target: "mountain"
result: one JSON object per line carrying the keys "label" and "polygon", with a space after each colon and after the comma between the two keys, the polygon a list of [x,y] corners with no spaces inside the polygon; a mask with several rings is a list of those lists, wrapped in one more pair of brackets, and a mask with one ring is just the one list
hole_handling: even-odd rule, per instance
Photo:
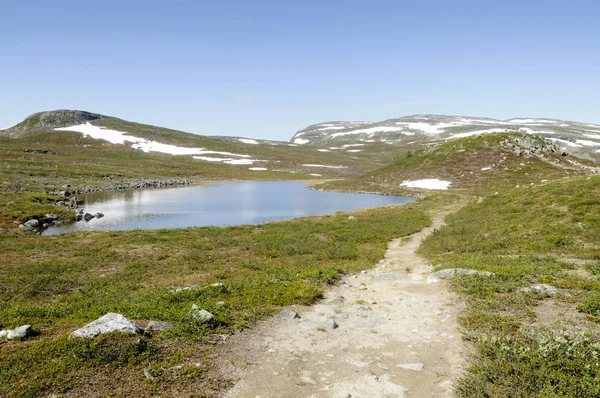
{"label": "mountain", "polygon": [[158,178],[184,177],[197,180],[248,179],[305,179],[325,177],[344,177],[361,174],[389,163],[395,154],[391,152],[381,156],[383,144],[375,144],[366,150],[349,148],[345,150],[333,151],[284,142],[237,137],[204,136],[161,127],[137,123],[83,110],[57,110],[36,113],[10,128],[0,130],[0,161],[5,166],[0,174],[0,181],[12,190],[54,190],[66,184],[83,190],[89,186],[111,186],[141,178]]}
{"label": "mountain", "polygon": [[457,116],[429,115],[414,115],[377,122],[328,122],[312,125],[296,133],[290,142],[300,145],[324,147],[346,145],[354,145],[377,142],[402,145],[409,144],[426,144],[453,139],[490,133],[511,131],[535,134],[553,141],[566,151],[576,153],[580,156],[596,160],[600,158],[600,125],[550,119],[523,118],[506,120]]}

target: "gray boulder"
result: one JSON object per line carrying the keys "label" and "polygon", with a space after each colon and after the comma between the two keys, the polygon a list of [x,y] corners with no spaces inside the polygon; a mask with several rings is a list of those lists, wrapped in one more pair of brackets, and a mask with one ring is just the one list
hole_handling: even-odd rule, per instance
{"label": "gray boulder", "polygon": [[145,330],[148,331],[162,331],[171,329],[174,327],[171,323],[167,322],[159,321],[150,321],[147,326]]}
{"label": "gray boulder", "polygon": [[27,221],[22,225],[30,229],[34,229],[39,227],[40,224],[38,219],[32,219]]}
{"label": "gray boulder", "polygon": [[137,325],[120,314],[112,313],[108,313],[102,317],[73,332],[70,336],[71,338],[78,337],[95,337],[100,334],[113,332],[130,333],[141,334],[142,332],[137,326]]}
{"label": "gray boulder", "polygon": [[0,331],[0,338],[6,338],[9,340],[19,339],[23,339],[31,336],[35,333],[30,325],[25,325],[12,329],[4,330]]}
{"label": "gray boulder", "polygon": [[439,280],[450,278],[457,275],[470,275],[491,276],[495,276],[495,274],[491,272],[487,271],[480,271],[471,269],[457,268],[451,268],[438,271],[430,274],[427,279],[427,283],[433,283],[441,281]]}
{"label": "gray boulder", "polygon": [[94,218],[94,215],[93,215],[89,213],[85,213],[83,217],[83,219],[87,222],[88,222]]}
{"label": "gray boulder", "polygon": [[214,320],[214,315],[204,309],[200,309],[196,304],[193,304],[190,311],[190,316],[191,314],[192,318],[200,320],[202,324],[207,323],[212,323]]}
{"label": "gray boulder", "polygon": [[94,217],[98,219],[99,219],[105,216],[104,215],[104,214],[99,212],[98,212],[94,214]]}
{"label": "gray boulder", "polygon": [[519,292],[532,292],[538,294],[548,294],[552,296],[556,295],[557,294],[561,292],[556,288],[550,285],[546,284],[534,284],[530,286],[520,289],[519,288]]}
{"label": "gray boulder", "polygon": [[300,316],[296,312],[289,309],[283,309],[278,315],[279,317],[287,319],[293,319],[300,318]]}

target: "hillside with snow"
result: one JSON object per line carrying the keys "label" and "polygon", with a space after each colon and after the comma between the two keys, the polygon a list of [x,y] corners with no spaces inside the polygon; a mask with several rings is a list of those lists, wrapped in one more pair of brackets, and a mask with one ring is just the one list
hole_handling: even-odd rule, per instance
{"label": "hillside with snow", "polygon": [[329,122],[312,125],[296,133],[290,141],[295,144],[323,147],[379,142],[398,145],[421,143],[425,144],[453,139],[492,133],[512,131],[533,134],[553,141],[564,150],[592,159],[600,159],[600,125],[549,119],[519,118],[507,120],[456,116],[424,115],[415,115],[378,122]]}

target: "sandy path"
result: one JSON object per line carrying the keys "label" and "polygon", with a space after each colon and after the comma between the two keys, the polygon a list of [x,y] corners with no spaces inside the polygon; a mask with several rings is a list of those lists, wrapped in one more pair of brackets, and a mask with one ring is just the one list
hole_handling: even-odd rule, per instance
{"label": "sandy path", "polygon": [[[459,305],[456,296],[449,292],[444,282],[429,284],[424,281],[431,268],[415,252],[422,238],[443,224],[443,214],[434,218],[433,225],[411,236],[409,240],[396,239],[390,242],[384,259],[372,270],[347,278],[339,285],[328,290],[320,304],[309,307],[292,307],[301,315],[302,319],[286,319],[277,316],[260,323],[250,331],[236,335],[225,346],[228,371],[237,382],[224,396],[233,397],[450,397],[452,382],[459,374],[464,348],[455,320]],[[320,322],[335,320],[339,327],[331,330]]]}

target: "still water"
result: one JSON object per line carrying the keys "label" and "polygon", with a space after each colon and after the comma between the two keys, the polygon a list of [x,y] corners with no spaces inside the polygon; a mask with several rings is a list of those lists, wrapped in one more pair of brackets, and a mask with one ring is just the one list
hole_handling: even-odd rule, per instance
{"label": "still water", "polygon": [[44,235],[78,231],[177,228],[196,226],[226,226],[258,223],[306,216],[319,215],[413,201],[411,197],[340,193],[315,191],[308,189],[306,184],[298,182],[253,182],[242,182],[207,183],[181,188],[151,189],[91,193],[82,197],[85,201],[85,212],[93,214],[99,212],[104,214],[103,218],[77,222],[73,224],[52,227],[45,231]]}

